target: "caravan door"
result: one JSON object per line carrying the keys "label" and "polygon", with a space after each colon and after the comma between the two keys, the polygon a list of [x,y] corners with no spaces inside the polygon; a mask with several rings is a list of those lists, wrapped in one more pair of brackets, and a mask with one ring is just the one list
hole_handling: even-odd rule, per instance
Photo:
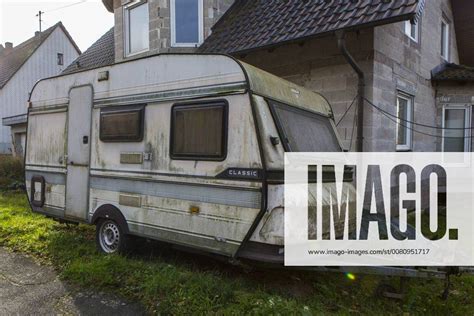
{"label": "caravan door", "polygon": [[67,218],[82,220],[87,220],[89,192],[89,177],[90,155],[91,119],[93,100],[93,90],[91,86],[82,86],[71,89],[69,96],[68,120],[67,155],[66,205],[65,216]]}

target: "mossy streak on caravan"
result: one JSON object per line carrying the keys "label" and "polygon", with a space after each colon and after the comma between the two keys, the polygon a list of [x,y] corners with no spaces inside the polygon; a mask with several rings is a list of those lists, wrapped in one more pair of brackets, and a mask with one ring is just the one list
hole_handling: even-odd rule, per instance
{"label": "mossy streak on caravan", "polygon": [[155,239],[231,257],[242,256],[281,263],[283,240],[283,187],[281,178],[285,151],[342,151],[329,104],[322,96],[224,55],[179,55],[165,54],[43,80],[38,83],[31,94],[28,118],[28,131],[26,155],[26,184],[33,211],[65,221],[97,224],[97,242],[100,250],[109,253],[124,250],[130,235]]}

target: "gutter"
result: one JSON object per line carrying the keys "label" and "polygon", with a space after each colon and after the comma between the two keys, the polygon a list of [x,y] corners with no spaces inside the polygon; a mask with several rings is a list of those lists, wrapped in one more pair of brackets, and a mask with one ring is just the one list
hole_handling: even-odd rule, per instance
{"label": "gutter", "polygon": [[20,124],[26,124],[27,122],[27,113],[23,114],[7,117],[2,118],[2,125],[5,126],[12,126]]}
{"label": "gutter", "polygon": [[114,5],[113,0],[102,0],[102,2],[105,7],[109,12],[114,13]]}
{"label": "gutter", "polygon": [[364,110],[365,88],[365,75],[362,69],[357,63],[354,58],[347,49],[346,44],[345,37],[345,33],[343,30],[335,32],[338,43],[338,47],[348,63],[349,63],[358,76],[358,93],[357,122],[357,145],[356,147],[358,152],[363,152],[363,143],[364,137],[363,133],[364,121]]}

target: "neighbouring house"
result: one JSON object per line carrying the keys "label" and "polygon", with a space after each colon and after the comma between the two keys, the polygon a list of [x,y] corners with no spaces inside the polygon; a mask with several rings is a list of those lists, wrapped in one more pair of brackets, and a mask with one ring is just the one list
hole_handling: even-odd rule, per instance
{"label": "neighbouring house", "polygon": [[2,120],[2,126],[0,126],[0,154],[10,154],[22,156],[24,151],[26,135],[27,112],[29,95],[35,83],[40,79],[60,74],[67,66],[81,54],[80,50],[61,22],[42,32],[36,32],[35,36],[16,46],[9,42],[0,46],[0,116]]}
{"label": "neighbouring house", "polygon": [[229,0],[153,0],[143,1],[103,0],[104,6],[115,15],[115,26],[67,69],[67,73],[105,66],[118,62],[160,53],[196,52],[201,53],[225,53],[291,81],[323,94],[333,106],[338,128],[348,150],[381,151],[471,151],[472,106],[474,101],[474,57],[474,29],[471,22],[474,17],[474,1],[454,0],[287,0],[283,1]]}

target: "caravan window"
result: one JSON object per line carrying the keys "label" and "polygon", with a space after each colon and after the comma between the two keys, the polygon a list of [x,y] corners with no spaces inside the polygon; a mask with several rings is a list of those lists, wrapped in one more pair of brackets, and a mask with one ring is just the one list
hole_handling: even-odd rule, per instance
{"label": "caravan window", "polygon": [[273,101],[269,101],[272,111],[284,140],[284,146],[286,151],[299,152],[339,152],[342,150],[340,146],[334,130],[329,118],[315,113]]}
{"label": "caravan window", "polygon": [[228,105],[226,101],[195,104],[180,104],[173,106],[172,112],[171,139],[171,158],[180,160],[215,160],[220,161],[224,160],[226,156],[227,136],[227,127]]}
{"label": "caravan window", "polygon": [[102,109],[100,116],[100,140],[104,142],[141,142],[143,139],[144,106],[139,106],[137,107],[122,107],[115,109]]}

